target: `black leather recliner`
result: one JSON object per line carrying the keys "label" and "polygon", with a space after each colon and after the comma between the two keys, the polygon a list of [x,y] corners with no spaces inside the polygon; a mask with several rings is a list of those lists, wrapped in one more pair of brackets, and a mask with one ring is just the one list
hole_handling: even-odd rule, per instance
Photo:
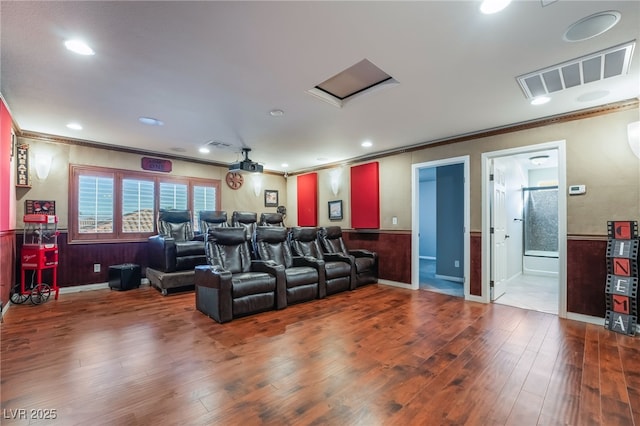
{"label": "black leather recliner", "polygon": [[285,227],[282,213],[261,213],[259,225],[262,226],[272,226]]}
{"label": "black leather recliner", "polygon": [[206,240],[206,236],[209,228],[216,227],[228,227],[229,225],[226,211],[204,210],[199,212],[199,219],[200,231],[205,237],[204,239]]}
{"label": "black leather recliner", "polygon": [[326,288],[327,295],[334,294],[343,291],[356,289],[355,260],[353,256],[340,253],[324,253],[317,238],[318,230],[314,227],[293,227],[290,231],[290,243],[293,255],[298,256],[310,256],[324,261],[325,268]]}
{"label": "black leather recliner", "polygon": [[348,250],[343,240],[341,227],[337,226],[319,228],[318,236],[324,253],[341,253],[345,255],[349,255],[354,256],[355,260],[356,278],[356,287],[371,283],[377,283],[378,279],[378,258],[377,253],[367,250],[362,249]]}
{"label": "black leather recliner", "polygon": [[245,235],[248,242],[251,242],[253,233],[257,225],[257,213],[253,212],[235,211],[232,213],[231,226],[234,227],[241,227],[245,229]]}
{"label": "black leather recliner", "polygon": [[157,222],[158,235],[151,236],[148,240],[148,261],[151,268],[165,273],[178,271],[193,270],[196,265],[206,264],[204,241],[195,240],[191,219],[191,213],[187,210],[160,210]]}
{"label": "black leather recliner", "polygon": [[209,228],[206,250],[208,264],[195,267],[195,297],[197,309],[218,322],[223,323],[238,317],[275,309],[281,309],[286,307],[285,277],[284,266],[266,262],[251,260],[248,243],[245,238],[244,228],[225,227]]}
{"label": "black leather recliner", "polygon": [[284,266],[287,305],[325,297],[326,293],[324,261],[308,256],[293,256],[288,241],[288,228],[280,227],[257,226],[254,236],[255,252],[261,260]]}

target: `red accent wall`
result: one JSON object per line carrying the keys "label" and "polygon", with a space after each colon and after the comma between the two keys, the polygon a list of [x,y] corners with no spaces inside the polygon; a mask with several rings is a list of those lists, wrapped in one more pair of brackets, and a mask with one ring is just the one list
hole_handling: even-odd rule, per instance
{"label": "red accent wall", "polygon": [[12,168],[15,163],[11,161],[11,138],[12,120],[9,111],[2,98],[0,98],[0,300],[3,306],[7,304],[15,279],[14,270],[13,266],[16,262],[15,247],[15,225],[14,221],[15,213],[15,197],[10,184],[12,175]]}
{"label": "red accent wall", "polygon": [[5,231],[11,229],[10,211],[14,210],[15,203],[11,203],[11,194],[9,182],[11,182],[11,168],[14,163],[11,162],[11,140],[12,118],[4,102],[0,97],[0,190],[0,205],[4,207],[0,209],[0,231]]}
{"label": "red accent wall", "polygon": [[297,190],[298,226],[317,226],[317,220],[318,216],[317,195],[318,182],[317,173],[310,173],[308,174],[297,176]]}
{"label": "red accent wall", "polygon": [[367,164],[351,167],[351,220],[353,229],[378,229],[380,222],[379,195],[379,162],[373,162]]}

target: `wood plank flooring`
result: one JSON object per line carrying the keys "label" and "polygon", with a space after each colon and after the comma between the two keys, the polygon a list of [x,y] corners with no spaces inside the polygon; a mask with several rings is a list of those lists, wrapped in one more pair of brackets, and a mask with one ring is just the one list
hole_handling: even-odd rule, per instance
{"label": "wood plank flooring", "polygon": [[[125,292],[102,290],[60,295],[60,299],[38,306],[28,304],[10,307],[1,327],[1,424],[120,425],[540,425],[640,425],[640,339],[609,332],[598,326],[560,319],[553,315],[495,304],[485,305],[426,291],[412,291],[379,285],[371,285],[319,300],[219,324],[195,310],[193,291],[164,297],[148,286]],[[30,410],[55,410],[56,420],[37,419],[46,412]]]}

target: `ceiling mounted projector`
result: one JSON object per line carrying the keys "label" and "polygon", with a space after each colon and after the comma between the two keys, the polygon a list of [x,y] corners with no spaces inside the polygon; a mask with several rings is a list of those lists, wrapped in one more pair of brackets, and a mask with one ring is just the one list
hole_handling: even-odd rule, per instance
{"label": "ceiling mounted projector", "polygon": [[246,173],[263,173],[263,166],[256,162],[254,162],[248,158],[248,154],[251,149],[249,148],[243,148],[242,150],[244,154],[244,158],[241,162],[234,163],[229,166],[229,172]]}

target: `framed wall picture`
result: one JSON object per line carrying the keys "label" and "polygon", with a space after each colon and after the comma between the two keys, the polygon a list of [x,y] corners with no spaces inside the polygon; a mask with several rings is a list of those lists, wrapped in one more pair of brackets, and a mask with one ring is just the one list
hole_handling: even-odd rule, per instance
{"label": "framed wall picture", "polygon": [[342,207],[342,200],[336,200],[334,201],[329,201],[328,203],[329,219],[332,220],[342,220],[343,218]]}
{"label": "framed wall picture", "polygon": [[264,203],[265,207],[277,207],[278,205],[278,191],[276,190],[265,190],[264,193]]}

